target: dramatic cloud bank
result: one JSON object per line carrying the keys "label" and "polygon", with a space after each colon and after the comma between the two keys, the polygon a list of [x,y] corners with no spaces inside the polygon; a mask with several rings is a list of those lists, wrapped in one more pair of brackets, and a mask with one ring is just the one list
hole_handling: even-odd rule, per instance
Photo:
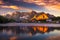
{"label": "dramatic cloud bank", "polygon": [[13,10],[29,10],[29,11],[33,10],[46,12],[50,13],[54,15],[59,16],[60,14],[60,0],[0,0],[0,10],[1,8],[0,13],[2,9],[2,11],[4,11],[8,12],[5,10],[9,9],[10,11]]}

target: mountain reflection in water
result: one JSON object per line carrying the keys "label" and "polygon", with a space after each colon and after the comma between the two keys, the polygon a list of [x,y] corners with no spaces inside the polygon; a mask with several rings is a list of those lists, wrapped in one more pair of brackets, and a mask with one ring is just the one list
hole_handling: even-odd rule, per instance
{"label": "mountain reflection in water", "polygon": [[29,26],[25,27],[21,27],[17,26],[18,27],[11,27],[13,26],[9,27],[5,26],[7,27],[0,27],[0,40],[57,40],[55,39],[59,40],[60,38],[60,27],[53,27],[41,26],[33,26],[27,27]]}

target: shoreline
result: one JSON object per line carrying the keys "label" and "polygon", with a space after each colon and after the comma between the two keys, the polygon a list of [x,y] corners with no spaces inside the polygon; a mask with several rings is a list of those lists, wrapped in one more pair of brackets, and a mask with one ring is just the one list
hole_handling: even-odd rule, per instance
{"label": "shoreline", "polygon": [[0,24],[0,26],[26,26],[24,27],[29,26],[44,26],[55,27],[60,27],[60,24],[56,23],[7,23],[5,24]]}

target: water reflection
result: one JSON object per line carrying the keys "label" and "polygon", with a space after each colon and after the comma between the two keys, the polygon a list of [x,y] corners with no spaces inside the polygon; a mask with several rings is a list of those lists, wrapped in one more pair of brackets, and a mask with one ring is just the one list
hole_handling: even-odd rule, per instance
{"label": "water reflection", "polygon": [[0,27],[0,39],[2,40],[6,40],[4,39],[9,40],[41,40],[39,39],[44,40],[53,40],[55,36],[55,39],[58,38],[60,39],[59,37],[60,37],[59,33],[60,35],[60,27],[53,27],[41,26],[35,26],[27,27],[29,26],[25,27],[21,27],[17,26],[18,27],[11,27],[13,26],[9,27],[5,26],[7,27]]}

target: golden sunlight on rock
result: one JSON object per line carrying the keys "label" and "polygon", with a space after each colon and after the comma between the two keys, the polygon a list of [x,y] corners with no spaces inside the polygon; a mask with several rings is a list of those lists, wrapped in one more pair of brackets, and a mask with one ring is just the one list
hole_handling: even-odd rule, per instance
{"label": "golden sunlight on rock", "polygon": [[44,20],[48,19],[48,16],[46,14],[42,14],[37,16],[35,15],[31,20],[35,19],[38,20]]}

